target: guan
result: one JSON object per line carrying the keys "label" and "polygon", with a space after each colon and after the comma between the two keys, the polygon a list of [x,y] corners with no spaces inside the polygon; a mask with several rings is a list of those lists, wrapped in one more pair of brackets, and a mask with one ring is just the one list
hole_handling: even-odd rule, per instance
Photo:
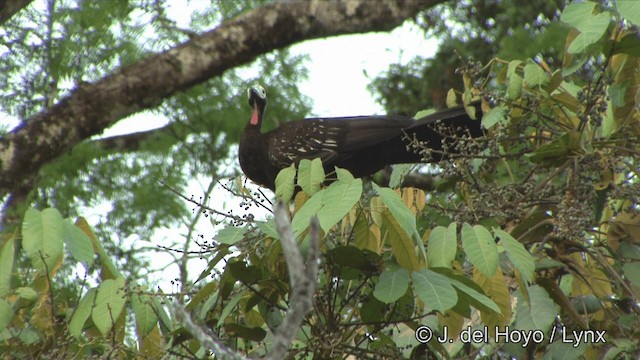
{"label": "guan", "polygon": [[[478,137],[484,134],[479,120],[472,119],[461,105],[425,116],[416,120],[408,116],[396,115],[339,117],[333,118],[312,118],[288,122],[269,132],[261,133],[261,125],[264,120],[267,103],[266,92],[262,86],[254,85],[248,89],[248,98],[252,113],[241,137],[239,148],[239,161],[244,174],[255,183],[274,190],[276,177],[279,171],[303,159],[321,158],[326,173],[334,172],[336,166],[348,170],[356,177],[362,177],[375,173],[388,165],[404,163],[436,162],[447,158],[447,154],[455,151],[455,143],[462,137]],[[427,157],[410,144],[416,141],[432,150]],[[476,114],[482,117],[478,101],[471,104],[476,110]]]}

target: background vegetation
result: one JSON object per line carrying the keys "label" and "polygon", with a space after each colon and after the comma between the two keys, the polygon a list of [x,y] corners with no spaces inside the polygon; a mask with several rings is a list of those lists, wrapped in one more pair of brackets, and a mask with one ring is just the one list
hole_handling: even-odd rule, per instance
{"label": "background vegetation", "polygon": [[[247,183],[238,173],[233,150],[248,114],[246,103],[236,98],[249,83],[278,84],[278,94],[270,94],[268,121],[304,118],[311,102],[299,93],[295,84],[305,77],[305,58],[291,56],[286,47],[301,40],[345,33],[389,30],[408,18],[441,41],[436,57],[392,65],[387,72],[372,80],[370,90],[389,113],[410,113],[482,97],[487,138],[463,141],[454,160],[434,166],[401,165],[370,183],[341,170],[325,175],[316,160],[285,170],[277,183],[279,197],[289,198],[296,182],[302,189],[290,203],[291,227],[304,254],[310,250],[309,220],[316,215],[320,226],[320,261],[312,310],[303,318],[288,354],[294,358],[458,358],[492,356],[503,358],[637,358],[640,354],[640,266],[639,163],[640,10],[634,1],[564,3],[560,1],[457,1],[445,2],[325,3],[314,11],[307,3],[269,4],[258,1],[214,2],[194,14],[189,29],[179,28],[168,16],[164,1],[46,1],[10,1],[1,11],[0,103],[3,111],[21,120],[19,127],[4,130],[0,142],[0,191],[4,202],[0,248],[0,347],[3,358],[164,357],[208,358],[214,355],[262,357],[271,351],[294,298],[273,216],[259,216],[272,210],[273,195]],[[167,119],[160,129],[106,138],[94,136],[123,117],[145,110]],[[150,283],[150,260],[157,251],[172,253],[179,268],[174,294],[163,293]],[[244,211],[230,214],[208,198],[215,185],[224,186]],[[437,336],[447,333],[452,341],[418,343],[415,333],[425,325]],[[465,342],[458,333],[487,326],[488,341]],[[195,226],[204,217],[225,227],[214,235],[197,233]],[[166,304],[181,301],[197,325],[194,329]],[[206,257],[209,266],[200,274],[189,274],[189,264],[195,257]],[[148,238],[157,233],[167,234],[166,248],[151,247]],[[186,187],[193,178],[204,183],[203,194],[189,194]],[[104,215],[89,224],[82,211],[98,207]],[[508,328],[521,338],[500,338],[494,331]],[[243,77],[246,65],[257,69],[258,78]],[[542,335],[544,342],[527,341],[526,334]],[[245,41],[252,46],[228,46],[228,41]],[[196,333],[203,328],[213,347]],[[379,9],[397,4],[404,12]],[[328,186],[321,185],[327,176],[336,180]],[[351,14],[343,5],[361,9]]]}

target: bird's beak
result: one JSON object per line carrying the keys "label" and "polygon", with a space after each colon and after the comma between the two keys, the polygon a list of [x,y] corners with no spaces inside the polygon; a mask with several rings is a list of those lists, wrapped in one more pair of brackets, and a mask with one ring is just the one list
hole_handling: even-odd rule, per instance
{"label": "bird's beak", "polygon": [[252,125],[258,125],[259,121],[259,117],[257,101],[254,100],[252,106],[253,109],[251,117],[250,122]]}

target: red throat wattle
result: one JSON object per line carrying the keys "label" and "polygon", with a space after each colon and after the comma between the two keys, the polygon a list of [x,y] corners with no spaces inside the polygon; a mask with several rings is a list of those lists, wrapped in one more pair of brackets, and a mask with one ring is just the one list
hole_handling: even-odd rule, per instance
{"label": "red throat wattle", "polygon": [[251,116],[250,123],[253,125],[258,125],[259,119],[258,110],[256,105],[253,106],[253,111]]}

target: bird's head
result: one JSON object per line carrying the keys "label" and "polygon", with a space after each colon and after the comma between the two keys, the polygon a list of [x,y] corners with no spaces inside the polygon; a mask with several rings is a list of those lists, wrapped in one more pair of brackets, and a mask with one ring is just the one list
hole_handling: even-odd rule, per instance
{"label": "bird's head", "polygon": [[249,105],[253,108],[251,119],[251,125],[259,125],[261,122],[267,102],[266,93],[265,89],[259,84],[255,84],[247,90]]}

